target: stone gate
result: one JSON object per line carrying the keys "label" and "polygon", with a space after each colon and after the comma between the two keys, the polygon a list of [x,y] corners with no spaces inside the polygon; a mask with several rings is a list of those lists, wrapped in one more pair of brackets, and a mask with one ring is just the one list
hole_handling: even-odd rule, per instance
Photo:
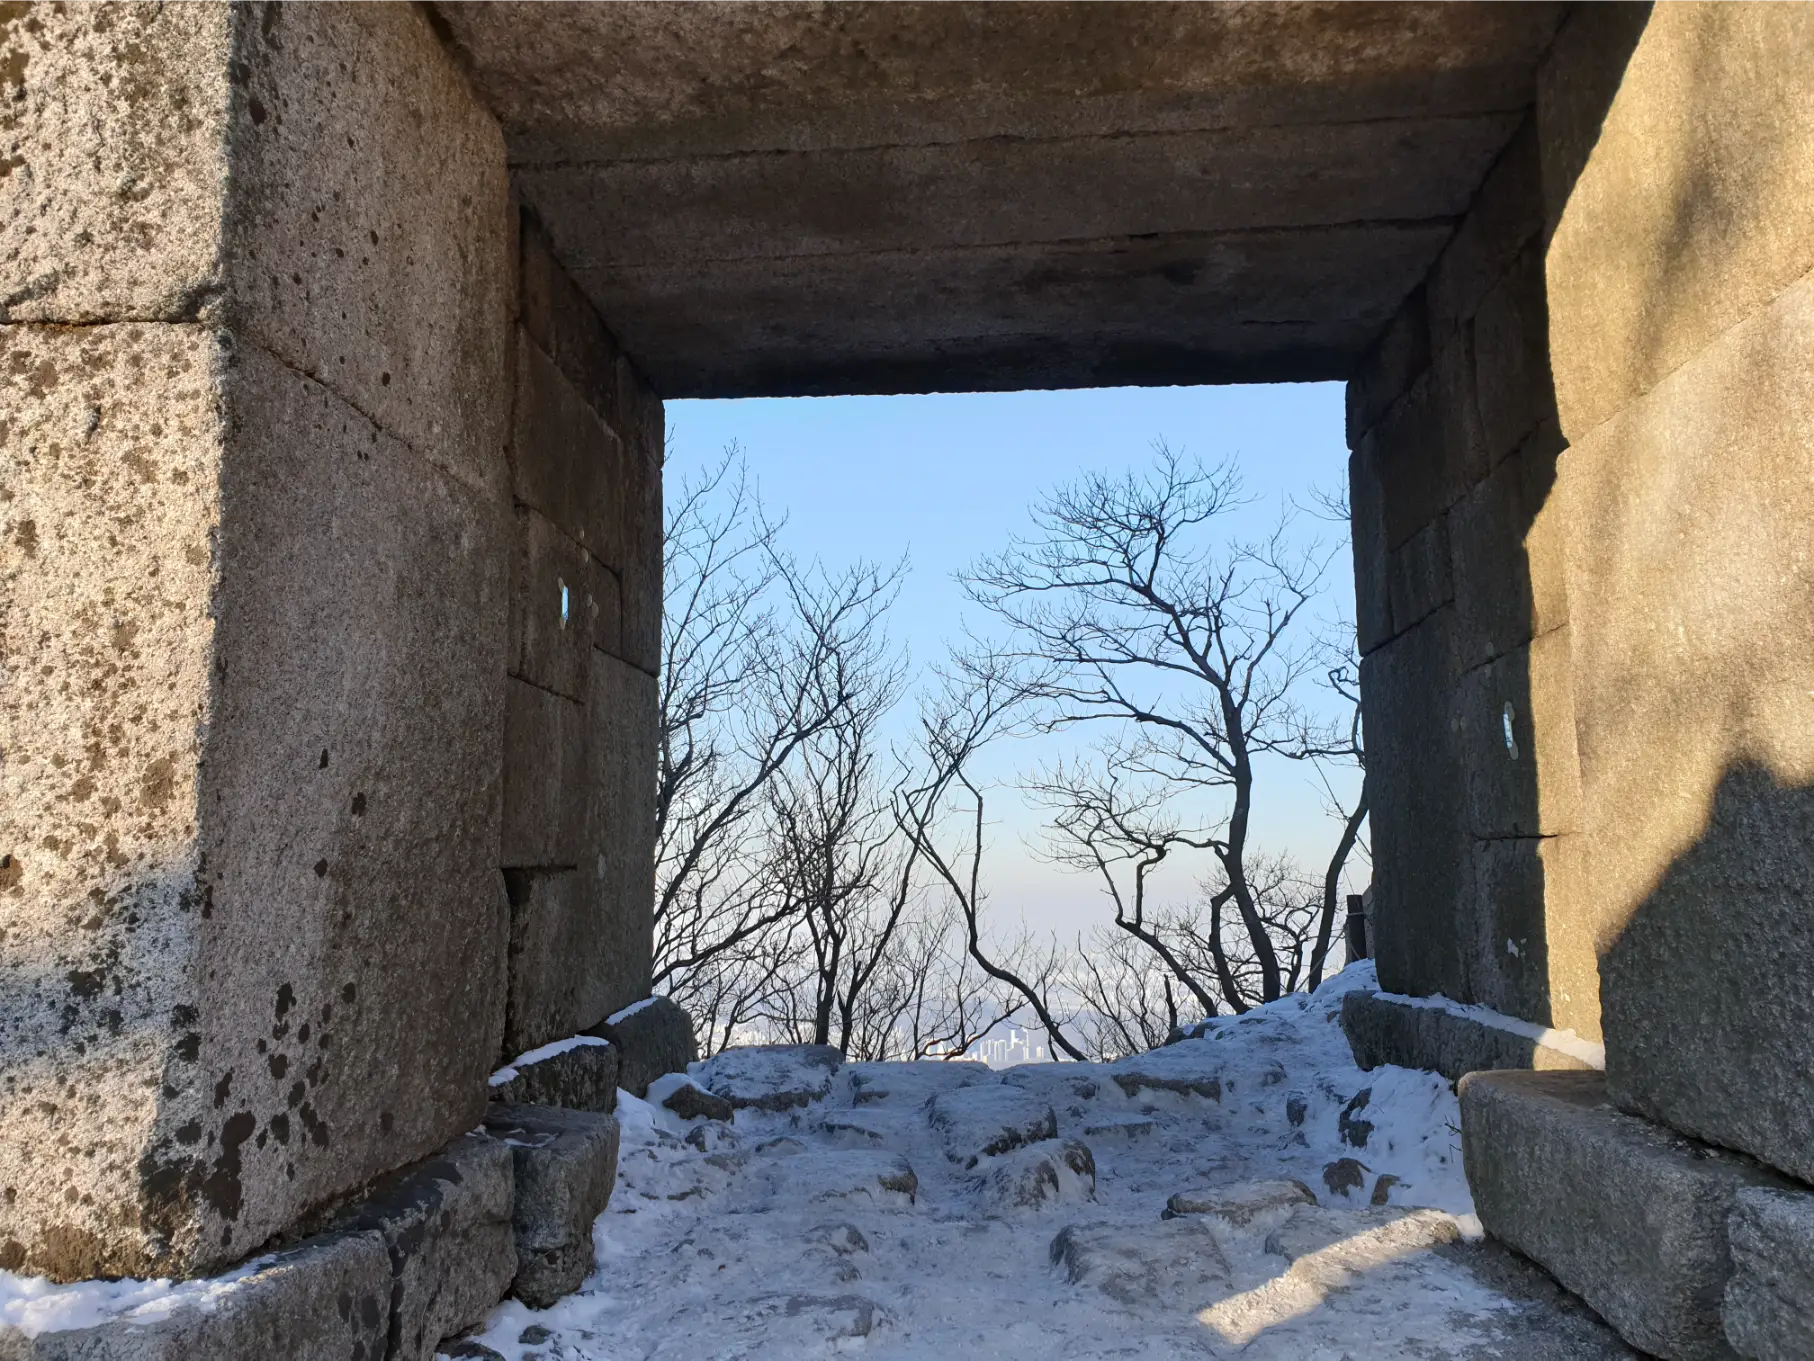
{"label": "stone gate", "polygon": [[[1796,6],[1489,4],[448,4],[422,5],[0,5],[0,1267],[56,1277],[212,1273],[247,1258],[480,1123],[490,1073],[514,1053],[588,1029],[648,993],[664,398],[1345,379],[1381,985],[1605,1041],[1605,1078],[1500,1078],[1463,1098],[1486,1221],[1634,1335],[1592,1272],[1501,1208],[1542,1196],[1531,1140],[1563,1162],[1620,1120],[1749,1155],[1763,1175],[1814,1181],[1814,519],[1814,9]],[[1721,1278],[1700,1303],[1671,1355],[1717,1355]],[[1723,1191],[1683,1252],[1727,1263]],[[1600,1215],[1584,1173],[1546,1219]]]}

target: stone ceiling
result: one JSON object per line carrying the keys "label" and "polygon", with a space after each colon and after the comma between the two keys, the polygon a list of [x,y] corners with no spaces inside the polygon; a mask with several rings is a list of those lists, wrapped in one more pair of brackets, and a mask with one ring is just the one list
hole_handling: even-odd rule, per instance
{"label": "stone ceiling", "polygon": [[438,4],[436,14],[506,132],[517,190],[546,225],[558,252],[664,397],[712,397],[1342,378],[1427,268],[1532,101],[1534,68],[1563,8],[1553,4],[1189,3],[631,3]]}

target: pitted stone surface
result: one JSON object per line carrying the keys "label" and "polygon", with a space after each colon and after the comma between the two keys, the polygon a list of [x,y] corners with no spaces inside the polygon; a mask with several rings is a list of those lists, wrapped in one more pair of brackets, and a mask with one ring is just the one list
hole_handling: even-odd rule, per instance
{"label": "pitted stone surface", "polygon": [[729,1048],[696,1066],[691,1072],[699,1083],[734,1107],[776,1112],[805,1107],[826,1096],[844,1059],[837,1049],[820,1045],[767,1045]]}
{"label": "pitted stone surface", "polygon": [[[7,327],[4,543],[4,654],[40,657],[0,692],[0,836],[9,859],[0,1060],[29,1053],[36,1077],[0,1096],[0,1185],[59,1185],[54,1195],[0,1201],[0,1242],[22,1245],[12,1265],[58,1278],[205,1273],[231,1264],[315,1207],[433,1150],[478,1120],[501,1028],[503,899],[495,862],[499,690],[489,651],[504,608],[492,512],[472,490],[255,345],[205,327]],[[98,1105],[46,1102],[42,1083],[73,1083]],[[58,1126],[75,1118],[98,1133],[73,1143]],[[128,542],[107,546],[119,515],[137,524]],[[95,1149],[64,1164],[57,1149]]]}
{"label": "pitted stone surface", "polygon": [[940,1137],[948,1157],[963,1167],[974,1168],[981,1159],[1005,1153],[1023,1146],[1056,1137],[1058,1130],[1055,1112],[1043,1099],[1019,1088],[1002,1085],[984,1085],[950,1091],[934,1097],[927,1108],[928,1121]]}

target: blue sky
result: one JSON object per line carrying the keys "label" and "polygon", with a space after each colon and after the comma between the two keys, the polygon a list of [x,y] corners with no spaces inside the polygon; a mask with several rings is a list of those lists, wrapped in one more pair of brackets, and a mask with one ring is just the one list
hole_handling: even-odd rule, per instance
{"label": "blue sky", "polygon": [[[906,553],[912,564],[891,617],[890,634],[909,651],[916,670],[941,658],[969,608],[953,574],[1029,525],[1028,508],[1042,492],[1085,471],[1142,467],[1158,440],[1208,461],[1237,456],[1251,504],[1229,520],[1234,533],[1261,533],[1273,527],[1288,497],[1304,503],[1312,487],[1339,492],[1346,479],[1340,383],[940,395],[669,402],[670,449],[665,477],[672,486],[716,461],[731,442],[741,445],[766,507],[787,516],[785,541],[796,555],[838,565],[861,559],[891,562]],[[997,797],[989,873],[994,909],[1069,935],[1105,912],[1094,884],[1045,865],[1027,842],[1037,836],[1039,819],[1005,791]],[[1261,772],[1257,839],[1319,865],[1336,835],[1317,791],[1298,767]],[[1332,562],[1324,613],[1352,617],[1352,578],[1345,550]],[[1342,531],[1322,520],[1300,515],[1294,532],[1335,547]],[[994,758],[993,776],[1006,781],[1034,754],[1006,749]],[[1188,879],[1169,886],[1187,892]]]}

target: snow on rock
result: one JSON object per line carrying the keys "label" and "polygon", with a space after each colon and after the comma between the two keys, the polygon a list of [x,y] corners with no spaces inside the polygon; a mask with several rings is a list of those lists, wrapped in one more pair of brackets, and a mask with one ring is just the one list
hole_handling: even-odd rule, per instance
{"label": "snow on rock", "polygon": [[647,1088],[646,1101],[671,1112],[682,1121],[702,1120],[729,1121],[734,1117],[734,1107],[726,1098],[712,1092],[687,1074],[669,1074],[652,1081]]}
{"label": "snow on rock", "polygon": [[820,1151],[810,1155],[779,1158],[756,1175],[753,1185],[746,1186],[740,1203],[762,1210],[778,1200],[805,1207],[827,1201],[861,1201],[879,1207],[899,1209],[913,1205],[919,1182],[911,1165],[897,1154],[864,1150]]}
{"label": "snow on rock", "polygon": [[1224,1084],[1218,1053],[1207,1040],[1185,1040],[1145,1054],[1133,1056],[1110,1065],[1109,1074],[1130,1098],[1151,1092],[1173,1093],[1221,1102]]}
{"label": "snow on rock", "polygon": [[1232,1228],[1246,1229],[1256,1227],[1268,1229],[1280,1226],[1302,1205],[1316,1205],[1316,1195],[1302,1182],[1291,1178],[1241,1183],[1205,1192],[1174,1194],[1168,1201],[1162,1217],[1173,1218],[1185,1215],[1204,1215]]}
{"label": "snow on rock", "polygon": [[768,1045],[731,1048],[690,1067],[689,1072],[702,1087],[729,1102],[733,1108],[778,1112],[807,1106],[826,1097],[843,1060],[839,1050],[826,1045]]}
{"label": "snow on rock", "polygon": [[1062,1230],[1050,1246],[1051,1259],[1071,1284],[1095,1288],[1114,1302],[1130,1308],[1175,1305],[1205,1307],[1224,1296],[1230,1272],[1213,1234],[1202,1224],[1189,1218],[1131,1224],[1073,1225]]}
{"label": "snow on rock", "polygon": [[934,1097],[926,1108],[928,1124],[939,1134],[948,1158],[966,1168],[974,1168],[981,1158],[1002,1154],[1031,1143],[1056,1137],[1058,1130],[1055,1112],[1044,1100],[1021,1089],[1000,1084],[964,1088]]}
{"label": "snow on rock", "polygon": [[1095,1160],[1089,1147],[1076,1141],[1053,1139],[1031,1144],[983,1162],[977,1185],[984,1213],[998,1215],[1070,1205],[1094,1199],[1096,1180]]}
{"label": "snow on rock", "polygon": [[1098,1115],[1086,1115],[1082,1128],[1083,1137],[1090,1142],[1128,1144],[1141,1142],[1153,1138],[1159,1127],[1157,1121],[1146,1115],[1127,1113],[1111,1113]]}
{"label": "snow on rock", "polygon": [[[1440,1076],[1398,1069],[1357,1070],[1337,1021],[1343,993],[1375,984],[1370,966],[1354,967],[1305,996],[1205,1022],[1192,1039],[1114,1065],[1038,1064],[996,1074],[973,1064],[849,1065],[840,1073],[795,1059],[771,1061],[791,1074],[815,1069],[805,1100],[737,1108],[734,1125],[684,1121],[662,1107],[623,1096],[619,1189],[594,1227],[597,1269],[578,1293],[541,1312],[507,1301],[470,1342],[510,1361],[808,1361],[859,1352],[871,1361],[1087,1361],[1238,1357],[1243,1361],[1535,1361],[1628,1358],[1630,1354],[1518,1258],[1470,1237],[1472,1205],[1459,1160],[1456,1098]],[[747,1096],[808,1090],[792,1076],[755,1083],[749,1052],[695,1068],[693,1078],[720,1094],[735,1080]],[[1032,1205],[1011,1204],[1022,1176],[1041,1184],[1044,1158],[1060,1193]],[[1069,1140],[1089,1147],[1095,1187],[1062,1156]],[[1011,1101],[1026,1123],[988,1124],[980,1107]],[[972,1107],[959,1161],[949,1158],[956,1111]],[[1323,1172],[1346,1158],[1347,1193],[1330,1193]],[[1019,1129],[1019,1146],[987,1154],[982,1148],[1004,1129]],[[1219,1101],[1190,1085],[1218,1081]]]}
{"label": "snow on rock", "polygon": [[937,1094],[965,1087],[999,1083],[1002,1077],[981,1063],[919,1061],[898,1063],[858,1063],[847,1065],[844,1070],[851,1084],[854,1104],[860,1106],[886,1102],[894,1106],[919,1106]]}

